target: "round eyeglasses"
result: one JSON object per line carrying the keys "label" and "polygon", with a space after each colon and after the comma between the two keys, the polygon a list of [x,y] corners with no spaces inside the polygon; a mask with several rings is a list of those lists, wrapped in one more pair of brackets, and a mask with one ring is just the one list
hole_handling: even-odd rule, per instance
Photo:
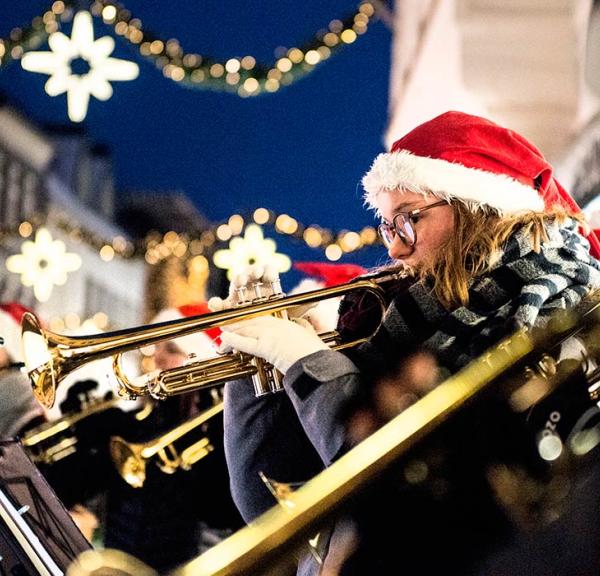
{"label": "round eyeglasses", "polygon": [[417,241],[417,234],[414,225],[418,220],[421,213],[432,208],[444,205],[448,205],[447,201],[443,200],[408,212],[399,212],[394,215],[391,223],[385,222],[380,223],[378,227],[379,234],[385,246],[389,249],[396,235],[408,246],[414,246]]}

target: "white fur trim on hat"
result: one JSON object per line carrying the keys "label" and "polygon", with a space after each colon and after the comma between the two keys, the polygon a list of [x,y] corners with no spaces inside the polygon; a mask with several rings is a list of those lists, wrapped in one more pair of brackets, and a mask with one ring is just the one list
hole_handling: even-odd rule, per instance
{"label": "white fur trim on hat", "polygon": [[372,208],[376,208],[376,198],[380,192],[402,189],[423,194],[431,194],[446,199],[456,199],[471,203],[478,207],[492,207],[501,214],[509,214],[527,210],[544,211],[544,202],[536,190],[508,176],[473,168],[439,159],[417,156],[407,151],[401,150],[397,152],[379,154],[361,181],[366,192],[365,201]]}
{"label": "white fur trim on hat", "polygon": [[[202,332],[197,332],[171,340],[186,355],[194,354],[200,359],[215,356],[215,348],[210,337]],[[170,308],[160,311],[152,320],[151,324],[159,323],[181,319],[185,317],[176,308]]]}

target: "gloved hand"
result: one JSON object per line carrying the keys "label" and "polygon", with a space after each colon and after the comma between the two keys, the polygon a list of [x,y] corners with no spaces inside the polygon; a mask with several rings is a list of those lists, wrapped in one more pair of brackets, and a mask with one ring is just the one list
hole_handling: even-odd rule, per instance
{"label": "gloved hand", "polygon": [[247,302],[257,297],[254,286],[259,284],[260,295],[268,297],[273,294],[272,283],[278,282],[279,276],[276,268],[269,264],[263,266],[254,264],[246,267],[234,275],[230,283],[228,296],[224,299],[217,297],[213,297],[209,299],[207,305],[211,311],[220,311],[229,309],[243,302]]}
{"label": "gloved hand", "polygon": [[[211,297],[206,304],[211,311],[220,311],[230,309],[246,301],[246,303],[259,296],[256,294],[257,286],[261,297],[268,297],[274,294],[273,285],[278,286],[279,279],[279,275],[275,266],[270,264],[262,265],[255,264],[246,267],[242,270],[234,275],[231,281],[227,298],[223,299],[219,297]],[[288,318],[297,318],[305,316],[309,310],[313,309],[317,304],[316,302],[311,304],[300,305],[287,309]]]}
{"label": "gloved hand", "polygon": [[319,350],[328,350],[329,346],[321,340],[308,321],[299,318],[294,321],[268,316],[263,316],[222,327],[221,339],[223,344],[241,352],[262,358],[270,363],[282,373],[285,374],[291,365],[297,361]]}

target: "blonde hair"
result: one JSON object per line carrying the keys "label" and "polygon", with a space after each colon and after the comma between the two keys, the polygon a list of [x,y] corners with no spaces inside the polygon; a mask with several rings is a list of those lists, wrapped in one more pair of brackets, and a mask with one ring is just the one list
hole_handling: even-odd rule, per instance
{"label": "blonde hair", "polygon": [[561,224],[569,217],[583,223],[583,217],[558,209],[546,213],[529,211],[507,216],[501,216],[495,211],[479,207],[475,210],[465,203],[454,201],[452,205],[454,213],[454,227],[453,234],[440,248],[435,260],[424,265],[416,273],[420,279],[428,278],[433,281],[433,292],[438,300],[447,308],[468,304],[469,300],[468,290],[472,279],[488,271],[501,255],[502,247],[515,231],[519,230],[530,238],[534,251],[539,252],[543,243],[548,240],[546,224],[555,221]]}

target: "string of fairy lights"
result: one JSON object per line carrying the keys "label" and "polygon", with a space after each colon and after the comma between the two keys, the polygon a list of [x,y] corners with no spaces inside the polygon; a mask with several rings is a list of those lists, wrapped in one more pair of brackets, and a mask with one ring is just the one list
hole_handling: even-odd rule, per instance
{"label": "string of fairy lights", "polygon": [[[141,19],[134,16],[126,6],[113,0],[93,0],[89,6],[89,12],[113,28],[115,35],[122,37],[139,51],[140,56],[151,60],[166,78],[188,87],[231,92],[241,97],[255,96],[262,93],[273,93],[291,84],[312,71],[339,49],[355,42],[359,36],[364,34],[376,13],[374,5],[368,1],[363,1],[353,13],[344,18],[331,20],[326,28],[318,31],[304,44],[287,48],[280,47],[274,50],[274,62],[260,63],[253,55],[237,56],[222,61],[204,54],[185,52],[178,39],[164,39],[158,34],[146,30]],[[38,48],[60,29],[61,24],[72,20],[76,10],[80,9],[82,2],[71,0],[57,0],[41,15],[34,18],[29,26],[14,28],[7,37],[0,39],[0,67],[21,58],[27,53]]]}
{"label": "string of fairy lights", "polygon": [[[151,232],[143,239],[135,243],[122,236],[106,239],[76,224],[66,215],[53,215],[51,225],[66,235],[68,239],[76,243],[82,243],[97,251],[102,260],[109,261],[116,257],[126,259],[143,257],[148,264],[154,265],[169,257],[187,258],[210,252],[216,244],[225,243],[236,237],[242,236],[247,226],[253,224],[270,228],[280,236],[286,236],[313,249],[320,250],[329,261],[337,261],[345,254],[351,254],[378,243],[379,239],[376,229],[372,226],[366,226],[359,230],[340,230],[336,231],[314,224],[304,224],[292,216],[261,207],[256,209],[248,216],[233,214],[224,222],[201,231],[184,233],[171,231],[165,233]],[[0,241],[10,238],[27,239],[34,236],[37,230],[50,224],[46,216],[38,216],[22,222],[16,227],[11,229],[7,228],[0,230]]]}
{"label": "string of fairy lights", "polygon": [[[363,249],[380,241],[374,227],[366,226],[359,231],[341,230],[336,232],[313,224],[305,225],[287,214],[279,214],[265,208],[258,208],[247,218],[235,213],[225,222],[197,233],[178,233],[172,230],[165,233],[151,232],[141,242],[133,243],[119,235],[110,240],[103,239],[72,223],[67,217],[53,216],[45,221],[40,217],[21,222],[17,228],[0,230],[0,242],[13,244],[21,240],[20,252],[7,257],[6,266],[9,272],[20,274],[22,284],[33,288],[33,293],[39,302],[47,301],[55,285],[66,284],[68,274],[77,271],[81,265],[81,258],[77,252],[69,252],[64,242],[53,237],[50,229],[58,230],[72,242],[86,244],[88,248],[97,249],[101,259],[108,262],[115,258],[143,258],[152,267],[177,261],[185,265],[189,283],[193,277],[205,279],[211,263],[217,268],[225,269],[229,278],[235,269],[253,262],[267,261],[277,266],[279,272],[290,270],[292,260],[284,253],[277,252],[275,241],[263,235],[263,227],[270,226],[279,236],[286,236],[305,243],[309,247],[322,250],[329,261],[336,261],[344,255]],[[84,321],[76,314],[71,313],[64,318],[57,316],[50,319],[53,331],[78,328]],[[100,312],[88,320],[91,328],[105,329],[108,322],[107,314]],[[229,248],[221,248],[226,242]],[[157,283],[155,290],[161,291]]]}

